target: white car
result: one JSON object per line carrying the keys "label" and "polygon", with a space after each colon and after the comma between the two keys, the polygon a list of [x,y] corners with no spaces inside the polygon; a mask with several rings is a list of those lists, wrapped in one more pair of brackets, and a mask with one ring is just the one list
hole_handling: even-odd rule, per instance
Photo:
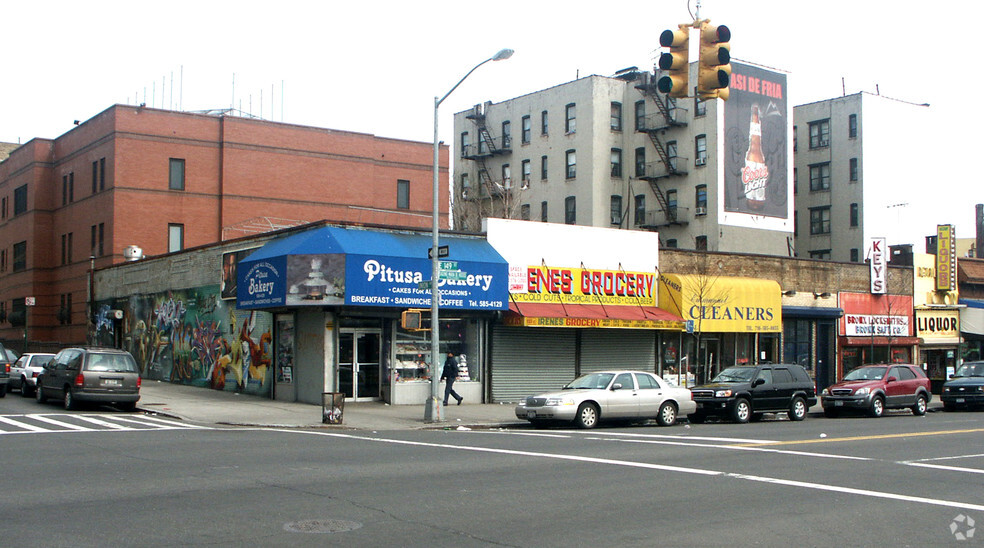
{"label": "white car", "polygon": [[530,421],[534,426],[556,421],[569,421],[581,428],[593,428],[603,419],[655,419],[662,426],[673,425],[680,414],[687,415],[696,412],[696,403],[692,400],[690,390],[672,385],[651,373],[641,371],[612,370],[586,374],[576,378],[561,390],[528,397],[516,406],[515,413],[518,418]]}
{"label": "white car", "polygon": [[48,363],[55,355],[50,353],[26,353],[16,360],[16,362],[11,364],[11,370],[9,384],[10,389],[19,388],[23,397],[28,397],[33,394],[36,384],[36,379],[43,369],[44,364]]}

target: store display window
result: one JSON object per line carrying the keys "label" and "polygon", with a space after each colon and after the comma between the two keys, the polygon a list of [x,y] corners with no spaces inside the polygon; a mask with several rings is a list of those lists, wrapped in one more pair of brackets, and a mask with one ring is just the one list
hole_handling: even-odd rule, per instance
{"label": "store display window", "polygon": [[435,369],[431,363],[431,331],[408,331],[398,325],[395,331],[394,358],[390,373],[392,380],[401,383],[430,381],[432,373],[440,376],[445,362],[450,352],[459,366],[457,381],[480,381],[480,371],[477,330],[479,325],[476,321],[465,318],[442,318],[440,322],[440,361]]}

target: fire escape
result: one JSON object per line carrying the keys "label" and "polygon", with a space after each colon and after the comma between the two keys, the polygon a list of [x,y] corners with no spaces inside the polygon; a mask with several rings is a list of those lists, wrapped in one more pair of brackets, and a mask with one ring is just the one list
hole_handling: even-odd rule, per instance
{"label": "fire escape", "polygon": [[687,175],[686,167],[688,160],[677,155],[676,147],[671,148],[666,145],[673,140],[665,139],[666,131],[686,126],[686,109],[678,106],[676,100],[660,93],[657,89],[655,76],[644,72],[640,81],[636,86],[642,93],[645,98],[652,98],[645,104],[655,104],[656,112],[636,120],[636,131],[645,132],[649,137],[659,158],[659,161],[648,162],[643,166],[637,166],[637,176],[647,181],[652,189],[663,214],[662,220],[658,215],[647,216],[644,228],[657,229],[661,226],[684,225],[689,221],[678,216],[677,207],[668,203],[667,197],[664,191],[666,180],[675,177]]}
{"label": "fire escape", "polygon": [[[487,191],[490,196],[500,195],[510,191],[511,181],[505,180],[498,184],[491,174],[488,162],[491,158],[511,153],[511,137],[503,136],[501,140],[501,146],[497,145],[496,139],[487,126],[485,110],[482,105],[475,105],[471,113],[465,116],[475,124],[478,139],[476,144],[463,144],[461,155],[463,159],[475,161],[477,165],[479,178],[479,188]],[[466,199],[474,199],[482,196],[469,196],[464,188],[462,196]]]}

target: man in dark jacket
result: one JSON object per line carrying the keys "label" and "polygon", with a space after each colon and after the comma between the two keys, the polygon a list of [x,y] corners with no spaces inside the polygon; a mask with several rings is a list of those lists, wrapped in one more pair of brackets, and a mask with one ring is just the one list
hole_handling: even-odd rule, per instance
{"label": "man in dark jacket", "polygon": [[453,390],[453,384],[457,377],[458,371],[457,361],[454,357],[453,353],[449,352],[446,359],[440,380],[446,380],[446,384],[443,405],[448,406],[449,397],[452,396],[457,400],[459,406],[464,398]]}

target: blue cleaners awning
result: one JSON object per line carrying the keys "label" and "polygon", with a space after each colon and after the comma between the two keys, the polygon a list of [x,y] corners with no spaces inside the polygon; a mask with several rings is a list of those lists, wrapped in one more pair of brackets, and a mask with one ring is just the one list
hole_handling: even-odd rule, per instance
{"label": "blue cleaners awning", "polygon": [[[240,262],[237,269],[237,307],[243,309],[301,306],[344,305],[407,308],[429,308],[432,294],[426,284],[431,278],[431,261],[428,257],[432,236],[415,233],[340,227],[323,227],[269,242]],[[441,236],[440,245],[449,247],[449,256],[445,258],[439,283],[442,308],[488,310],[504,310],[508,308],[507,278],[509,265],[483,238],[459,236]]]}

